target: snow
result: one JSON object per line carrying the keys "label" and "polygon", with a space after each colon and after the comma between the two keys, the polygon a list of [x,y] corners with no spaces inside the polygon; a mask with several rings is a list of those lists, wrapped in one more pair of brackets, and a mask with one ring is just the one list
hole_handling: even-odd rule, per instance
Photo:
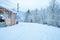
{"label": "snow", "polygon": [[60,28],[50,26],[41,24],[33,23],[22,23],[22,22],[18,24],[13,26],[3,27],[5,28],[0,28],[0,40],[60,40]]}

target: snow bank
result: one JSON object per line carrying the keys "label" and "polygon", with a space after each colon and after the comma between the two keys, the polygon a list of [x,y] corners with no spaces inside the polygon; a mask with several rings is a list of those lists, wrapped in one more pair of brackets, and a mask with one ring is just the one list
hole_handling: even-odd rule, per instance
{"label": "snow bank", "polygon": [[45,25],[34,23],[20,23],[11,27],[0,28],[0,40],[60,40],[60,29],[55,27]]}

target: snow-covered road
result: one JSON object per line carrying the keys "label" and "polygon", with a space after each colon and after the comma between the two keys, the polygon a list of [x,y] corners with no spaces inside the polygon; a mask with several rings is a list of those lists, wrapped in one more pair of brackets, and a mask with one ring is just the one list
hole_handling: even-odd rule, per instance
{"label": "snow-covered road", "polygon": [[0,40],[60,40],[60,28],[49,26],[35,23],[20,23],[11,27],[0,28]]}

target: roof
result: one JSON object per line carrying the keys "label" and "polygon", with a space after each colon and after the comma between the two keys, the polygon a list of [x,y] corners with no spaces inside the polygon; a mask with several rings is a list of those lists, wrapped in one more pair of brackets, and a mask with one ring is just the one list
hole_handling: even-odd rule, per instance
{"label": "roof", "polygon": [[0,9],[6,9],[6,11],[10,11],[14,13],[18,13],[17,12],[7,8],[0,6]]}

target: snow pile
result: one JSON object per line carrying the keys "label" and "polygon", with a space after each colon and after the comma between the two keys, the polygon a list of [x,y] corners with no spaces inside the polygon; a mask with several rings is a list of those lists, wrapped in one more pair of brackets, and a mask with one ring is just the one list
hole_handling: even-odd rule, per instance
{"label": "snow pile", "polygon": [[34,23],[20,23],[11,27],[0,28],[0,40],[60,40],[60,29],[55,27],[45,25]]}

